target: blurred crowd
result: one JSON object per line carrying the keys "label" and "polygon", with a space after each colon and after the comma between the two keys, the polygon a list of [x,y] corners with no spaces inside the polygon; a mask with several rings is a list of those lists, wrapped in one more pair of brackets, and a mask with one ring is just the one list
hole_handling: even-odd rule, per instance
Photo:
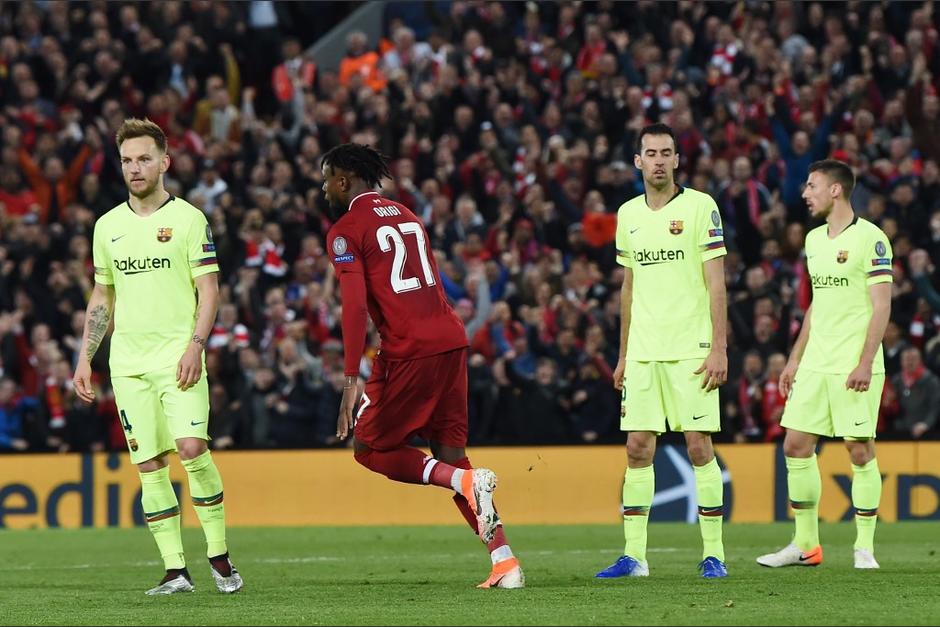
{"label": "blurred crowd", "polygon": [[[618,348],[620,270],[613,245],[618,205],[643,190],[632,162],[635,133],[654,120],[671,124],[679,140],[681,183],[712,194],[724,214],[729,298],[729,383],[722,389],[723,441],[778,441],[783,403],[775,384],[811,299],[801,245],[810,224],[799,194],[810,162],[830,156],[849,162],[858,175],[852,206],[887,232],[895,251],[892,319],[884,343],[889,382],[883,396],[879,437],[915,438],[940,436],[940,301],[932,264],[940,262],[940,17],[929,3],[797,2],[405,2],[388,4],[381,39],[351,31],[338,71],[319,66],[308,47],[355,8],[356,3],[220,2],[69,2],[59,1],[0,4],[0,450],[123,450],[125,446],[109,386],[106,344],[94,360],[98,402],[80,405],[70,385],[93,277],[90,243],[95,219],[126,198],[113,135],[126,116],[149,117],[167,131],[171,161],[166,188],[204,210],[212,226],[222,273],[222,305],[208,347],[212,447],[331,447],[342,386],[341,302],[322,241],[330,225],[321,193],[320,155],[339,142],[371,143],[390,157],[393,179],[383,181],[383,193],[410,206],[427,226],[448,296],[465,322],[470,349],[470,444],[619,442],[619,396],[611,384]],[[373,329],[360,373],[367,378],[378,341]]]}

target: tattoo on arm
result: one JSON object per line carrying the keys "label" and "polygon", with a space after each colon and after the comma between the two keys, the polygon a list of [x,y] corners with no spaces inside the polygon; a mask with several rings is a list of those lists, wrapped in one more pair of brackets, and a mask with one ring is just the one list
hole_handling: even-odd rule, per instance
{"label": "tattoo on arm", "polygon": [[94,356],[105,336],[109,325],[111,312],[106,305],[100,304],[93,309],[90,313],[87,322],[89,331],[86,349],[86,354],[90,362]]}
{"label": "tattoo on arm", "polygon": [[[205,338],[203,338],[194,330],[194,334],[192,337],[192,342],[200,345],[205,349]],[[197,302],[194,317],[194,321],[197,325],[201,314],[202,302]]]}

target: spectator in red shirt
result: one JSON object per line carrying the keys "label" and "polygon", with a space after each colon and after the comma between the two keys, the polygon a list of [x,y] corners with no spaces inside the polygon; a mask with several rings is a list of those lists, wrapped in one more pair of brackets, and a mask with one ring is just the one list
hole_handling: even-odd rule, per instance
{"label": "spectator in red shirt", "polygon": [[274,68],[272,75],[272,86],[277,100],[283,105],[288,105],[294,98],[295,86],[303,90],[312,89],[316,81],[317,71],[316,63],[303,55],[300,41],[292,36],[283,43],[282,48],[283,62]]}

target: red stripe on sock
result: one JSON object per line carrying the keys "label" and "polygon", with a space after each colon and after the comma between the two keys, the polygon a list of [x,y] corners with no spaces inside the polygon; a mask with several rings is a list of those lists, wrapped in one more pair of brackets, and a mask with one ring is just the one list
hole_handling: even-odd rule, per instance
{"label": "red stripe on sock", "polygon": [[501,524],[497,526],[493,539],[487,544],[487,549],[491,553],[497,549],[508,544],[508,541],[505,534],[503,526]]}
{"label": "red stripe on sock", "polygon": [[[431,470],[429,477],[428,484],[448,488],[452,488],[452,478],[457,469],[456,467],[437,461]],[[436,461],[428,458],[427,462],[430,463]]]}
{"label": "red stripe on sock", "polygon": [[[458,509],[474,532],[478,533],[476,516],[470,508],[466,499],[461,494],[455,494],[453,499]],[[486,546],[491,553],[495,550],[508,544],[508,540],[501,524],[497,528],[494,537]],[[464,457],[453,464],[456,468],[471,471],[473,467],[468,458]]]}
{"label": "red stripe on sock", "polygon": [[[475,513],[471,509],[466,499],[460,493],[455,493],[453,497],[454,502],[463,517],[474,532],[478,532]],[[468,458],[464,457],[454,463],[454,467],[468,471],[472,471],[472,466],[469,461]]]}

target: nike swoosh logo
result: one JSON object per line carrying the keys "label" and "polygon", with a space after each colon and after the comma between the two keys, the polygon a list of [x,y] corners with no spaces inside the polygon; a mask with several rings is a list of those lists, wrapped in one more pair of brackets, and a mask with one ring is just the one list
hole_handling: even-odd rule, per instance
{"label": "nike swoosh logo", "polygon": [[191,421],[191,426],[197,426],[197,425],[205,423],[207,421],[202,421],[198,422],[194,421]]}
{"label": "nike swoosh logo", "polygon": [[866,421],[857,422],[853,423],[856,425],[854,426],[859,426],[863,424],[867,423],[867,419]]}
{"label": "nike swoosh logo", "polygon": [[123,238],[126,234],[120,236],[111,238],[111,242],[113,243]]}
{"label": "nike swoosh logo", "polygon": [[705,417],[707,415],[703,415],[695,416],[693,414],[692,419],[693,420],[697,420]]}
{"label": "nike swoosh logo", "polygon": [[639,230],[639,228],[635,228],[637,229],[633,229],[629,231],[630,233],[631,234],[632,234]]}
{"label": "nike swoosh logo", "polygon": [[808,558],[809,560],[811,556],[805,555],[806,554],[801,554],[799,557],[799,561],[806,561]]}

